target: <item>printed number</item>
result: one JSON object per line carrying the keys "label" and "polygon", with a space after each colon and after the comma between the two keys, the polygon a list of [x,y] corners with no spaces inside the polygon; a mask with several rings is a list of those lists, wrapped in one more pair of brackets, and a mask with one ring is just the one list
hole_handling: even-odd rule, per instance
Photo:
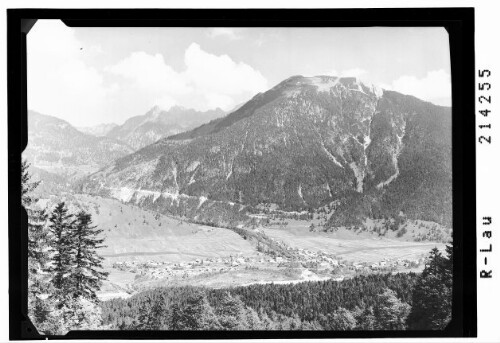
{"label": "printed number", "polygon": [[[480,70],[478,71],[479,73],[479,77],[489,77],[491,74],[492,73],[488,70]],[[487,74],[487,75],[484,74],[488,73]]]}
{"label": "printed number", "polygon": [[490,110],[487,109],[483,110],[479,110],[479,113],[486,117],[488,116],[488,114],[492,111]]}
{"label": "printed number", "polygon": [[491,144],[491,136],[486,137],[484,136],[480,136],[479,139],[479,143],[483,144],[483,141],[485,141],[489,144]]}
{"label": "printed number", "polygon": [[[491,84],[489,83],[479,83],[478,86],[479,86],[479,90],[483,91],[484,90],[490,90],[491,88]],[[487,85],[487,88],[484,87]]]}
{"label": "printed number", "polygon": [[482,103],[484,102],[482,100],[484,99],[487,103],[491,103],[491,96],[486,97],[484,96],[480,96],[479,98],[479,102]]}

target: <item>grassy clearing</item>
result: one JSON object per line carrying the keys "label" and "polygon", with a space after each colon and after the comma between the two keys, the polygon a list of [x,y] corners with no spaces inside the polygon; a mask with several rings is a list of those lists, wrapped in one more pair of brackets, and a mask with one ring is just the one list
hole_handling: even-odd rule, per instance
{"label": "grassy clearing", "polygon": [[433,242],[413,242],[400,239],[380,237],[370,232],[363,232],[357,233],[351,230],[340,228],[334,232],[309,232],[308,223],[303,221],[289,220],[285,229],[274,226],[267,227],[263,229],[265,234],[294,248],[305,249],[313,251],[321,251],[333,254],[347,261],[358,262],[377,262],[387,259],[412,259],[427,255],[430,250],[434,247],[444,250],[445,244]]}

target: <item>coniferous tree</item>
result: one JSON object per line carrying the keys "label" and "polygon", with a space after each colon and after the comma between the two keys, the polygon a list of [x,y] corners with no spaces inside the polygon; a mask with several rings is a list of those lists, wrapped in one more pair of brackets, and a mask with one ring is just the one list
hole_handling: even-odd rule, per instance
{"label": "coniferous tree", "polygon": [[338,308],[331,316],[330,323],[330,330],[337,330],[341,331],[348,330],[353,330],[356,326],[356,320],[353,315],[350,311],[342,307]]}
{"label": "coniferous tree", "polygon": [[408,325],[409,329],[420,330],[443,330],[451,319],[452,299],[453,254],[452,245],[446,247],[447,257],[442,256],[438,249],[434,248],[431,252],[428,261],[413,291],[412,298],[412,310],[408,318]]}
{"label": "coniferous tree", "polygon": [[216,314],[219,320],[219,322],[223,330],[232,330],[245,329],[247,325],[245,321],[245,307],[243,303],[239,297],[233,297],[229,292],[225,292],[216,309]]}
{"label": "coniferous tree", "polygon": [[171,311],[169,319],[168,326],[170,330],[182,330],[184,329],[183,325],[182,316],[182,310],[178,302],[171,305]]}
{"label": "coniferous tree", "polygon": [[38,273],[45,268],[48,258],[46,250],[47,232],[45,228],[47,216],[44,210],[36,208],[36,203],[38,202],[38,198],[31,193],[39,186],[40,181],[31,181],[31,175],[29,172],[29,164],[25,161],[23,161],[21,167],[22,176],[21,177],[21,195],[22,205],[26,210],[28,217],[28,255],[29,273],[34,274]]}
{"label": "coniferous tree", "polygon": [[394,291],[386,288],[383,293],[378,296],[377,303],[374,309],[374,313],[376,320],[376,329],[383,330],[406,330],[406,320],[410,312],[411,308],[409,304],[405,303],[398,299]]}
{"label": "coniferous tree", "polygon": [[365,308],[357,318],[357,320],[358,324],[357,329],[362,330],[374,330],[376,327],[376,319],[374,315],[373,307],[367,307],[369,308]]}
{"label": "coniferous tree", "polygon": [[197,292],[188,298],[186,304],[184,305],[182,322],[184,326],[193,330],[204,330],[217,329],[219,326],[219,324],[213,310],[208,301],[204,292]]}
{"label": "coniferous tree", "polygon": [[40,300],[40,296],[48,291],[48,284],[47,279],[43,272],[46,267],[48,261],[47,244],[47,231],[46,227],[47,217],[46,213],[35,206],[39,199],[33,195],[33,191],[37,188],[40,182],[31,181],[31,175],[29,172],[29,164],[23,160],[21,167],[21,202],[26,211],[28,218],[27,228],[28,230],[28,315],[40,331],[42,324],[47,318],[51,310],[47,301]]}
{"label": "coniferous tree", "polygon": [[71,228],[74,222],[73,215],[69,213],[67,208],[64,202],[61,202],[56,205],[49,218],[49,229],[52,235],[51,243],[52,263],[48,270],[52,275],[52,284],[55,289],[53,296],[59,303],[60,308],[64,300],[70,295],[71,283],[69,277],[71,275],[73,258]]}
{"label": "coniferous tree", "polygon": [[133,329],[144,330],[162,330],[167,328],[167,319],[168,312],[166,306],[166,301],[164,295],[160,295],[158,299],[153,299],[152,297],[148,297],[145,302],[141,305],[136,323],[135,322],[132,326]]}
{"label": "coniferous tree", "polygon": [[92,219],[90,214],[84,211],[80,211],[76,216],[74,223],[71,228],[71,235],[70,239],[73,250],[72,263],[73,268],[70,276],[70,280],[72,288],[71,291],[74,297],[82,297],[93,301],[97,300],[96,292],[100,289],[102,282],[110,274],[102,271],[102,264],[103,258],[97,254],[96,250],[103,247],[104,239],[97,236],[104,231],[92,225]]}

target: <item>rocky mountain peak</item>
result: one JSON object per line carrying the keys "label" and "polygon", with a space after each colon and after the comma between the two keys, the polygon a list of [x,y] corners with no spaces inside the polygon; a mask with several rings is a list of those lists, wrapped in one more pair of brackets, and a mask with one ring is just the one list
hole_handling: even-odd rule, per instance
{"label": "rocky mountain peak", "polygon": [[[267,203],[283,211],[312,211],[334,202],[337,209],[330,219],[332,225],[346,225],[362,218],[397,215],[401,212],[418,219],[431,220],[446,224],[451,223],[451,110],[391,91],[383,91],[356,78],[341,78],[330,76],[303,77],[294,75],[265,92],[255,96],[237,110],[224,117],[214,120],[187,132],[166,138],[118,161],[89,180],[84,189],[91,192],[101,192],[107,189],[114,196],[126,201],[142,202],[152,196],[151,201],[159,206],[181,206],[183,197],[196,204],[193,209],[185,203],[195,214],[198,205],[208,206],[212,201],[252,207]],[[195,199],[206,199],[200,205]]]}

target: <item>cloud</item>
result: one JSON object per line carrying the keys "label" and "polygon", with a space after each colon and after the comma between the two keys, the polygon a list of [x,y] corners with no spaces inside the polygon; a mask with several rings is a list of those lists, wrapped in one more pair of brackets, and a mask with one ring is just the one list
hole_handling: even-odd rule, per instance
{"label": "cloud", "polygon": [[242,62],[236,63],[227,55],[216,56],[203,51],[198,44],[194,43],[188,47],[185,54],[186,74],[189,80],[199,89],[206,91],[231,95],[240,94],[246,92],[250,92],[255,93],[267,89],[267,80],[263,77],[261,73],[255,70],[250,66]]}
{"label": "cloud", "polygon": [[[42,20],[37,22],[28,36],[28,107],[33,110],[65,119],[75,126],[87,126],[111,121],[122,122],[124,118],[144,113],[155,104],[165,109],[175,105],[202,110],[213,109],[219,107],[225,110],[231,109],[240,102],[253,96],[257,93],[268,89],[268,82],[260,72],[244,62],[233,60],[229,55],[215,55],[203,50],[198,44],[192,43],[184,52],[183,65],[175,68],[168,64],[162,54],[137,51],[129,54],[107,66],[99,65],[105,52],[100,46],[86,45],[75,35],[75,31],[57,20]],[[229,35],[228,31],[219,31],[214,34]]]}
{"label": "cloud", "polygon": [[225,38],[231,40],[237,40],[242,38],[240,34],[239,35],[240,30],[233,28],[225,28],[221,27],[219,28],[213,28],[209,29],[208,33],[207,33],[210,38],[216,38],[220,37]]}
{"label": "cloud", "polygon": [[390,84],[381,85],[381,87],[385,89],[397,91],[404,94],[412,95],[423,100],[429,101],[439,105],[451,106],[451,78],[449,73],[442,69],[438,70],[430,71],[423,78],[417,78],[416,76],[408,75],[403,76],[395,80]]}
{"label": "cloud", "polygon": [[75,36],[74,31],[58,20],[39,20],[28,35],[27,41],[28,69],[28,107],[39,112],[64,118],[77,125],[85,125],[92,121],[105,115],[106,98],[118,90],[116,85],[105,85],[104,79],[101,73],[96,69],[87,65],[84,61],[85,57],[92,57],[101,53],[102,49],[97,46],[84,46]]}
{"label": "cloud", "polygon": [[185,78],[180,74],[175,71],[165,63],[163,56],[160,54],[150,55],[144,52],[133,52],[131,55],[112,66],[105,69],[105,70],[128,79],[134,80],[139,88],[145,91],[154,92],[165,92],[177,94],[185,94],[191,90],[187,85]]}
{"label": "cloud", "polygon": [[167,65],[160,54],[152,55],[142,52],[136,52],[106,70],[129,80],[127,84],[135,88],[135,93],[147,98],[149,96],[151,102],[159,99],[168,104],[176,104],[201,110],[213,109],[219,107],[226,110],[231,109],[236,103],[235,97],[253,95],[268,88],[267,81],[262,74],[243,62],[236,62],[226,55],[217,56],[204,51],[197,43],[192,43],[186,50],[184,56],[185,70],[175,71],[171,66]]}
{"label": "cloud", "polygon": [[341,77],[359,77],[363,75],[367,74],[367,71],[361,68],[353,68],[351,69],[347,69],[340,72],[337,71],[339,70],[334,69],[330,70],[323,75]]}
{"label": "cloud", "polygon": [[367,71],[361,68],[353,68],[351,69],[343,70],[340,74],[341,77],[359,77],[367,73]]}

